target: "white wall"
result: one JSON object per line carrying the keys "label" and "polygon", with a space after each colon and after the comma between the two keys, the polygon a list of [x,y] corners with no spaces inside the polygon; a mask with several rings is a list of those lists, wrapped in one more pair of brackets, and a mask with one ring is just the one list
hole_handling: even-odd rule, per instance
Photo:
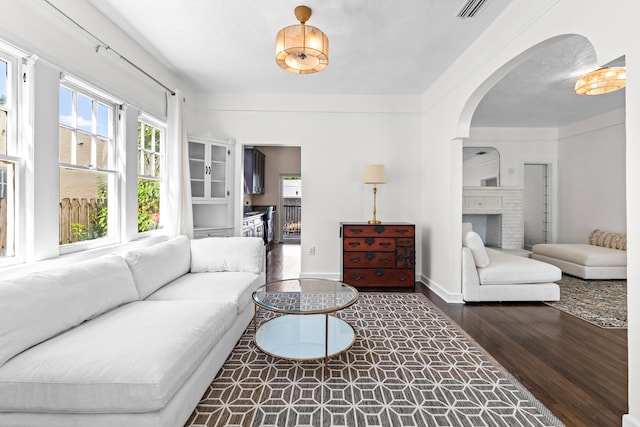
{"label": "white wall", "polygon": [[[449,300],[460,300],[461,189],[462,185],[461,160],[462,140],[468,137],[471,119],[478,102],[487,91],[519,61],[518,56],[533,47],[563,34],[580,34],[588,38],[594,46],[600,65],[625,55],[627,68],[626,111],[626,138],[630,141],[640,140],[640,122],[634,119],[640,112],[640,47],[636,41],[640,35],[635,17],[639,11],[640,5],[636,0],[616,0],[608,3],[607,8],[626,11],[611,18],[604,16],[598,8],[585,8],[582,0],[549,0],[534,2],[527,0],[515,0],[505,11],[440,78],[423,96],[422,144],[422,213],[421,217],[423,270],[432,288]],[[629,263],[628,276],[629,414],[624,418],[623,426],[640,426],[640,309],[640,265]],[[640,255],[640,200],[640,187],[630,185],[640,181],[640,147],[636,144],[628,144],[626,152],[626,208],[629,259],[637,259]],[[576,10],[580,10],[580,18],[576,19]],[[434,204],[440,208],[434,212]]]}
{"label": "white wall", "polygon": [[[383,163],[387,169],[387,183],[378,186],[377,215],[383,222],[402,221],[415,223],[419,220],[420,174],[420,130],[419,97],[317,96],[313,97],[276,95],[204,95],[197,98],[196,119],[190,133],[197,134],[236,138],[237,144],[301,146],[302,191],[304,196],[302,211],[302,274],[333,278],[340,278],[341,244],[339,234],[340,221],[367,221],[372,215],[372,187],[363,183],[365,165],[369,163]],[[316,246],[315,256],[308,255],[307,246]],[[236,183],[241,182],[240,176],[236,176]],[[421,272],[419,263],[416,271]]]}
{"label": "white wall", "polygon": [[559,153],[559,179],[558,242],[569,243],[584,243],[592,230],[599,229],[615,232],[626,232],[626,209],[625,160],[626,151],[625,114],[623,109],[591,119],[560,128]]}

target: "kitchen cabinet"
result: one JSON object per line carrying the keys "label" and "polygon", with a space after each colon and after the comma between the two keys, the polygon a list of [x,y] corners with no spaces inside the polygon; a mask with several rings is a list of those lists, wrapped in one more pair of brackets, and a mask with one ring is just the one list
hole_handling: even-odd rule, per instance
{"label": "kitchen cabinet", "polygon": [[415,225],[403,223],[368,224],[364,223],[341,223],[341,233],[343,246],[342,269],[342,281],[350,285],[361,288],[379,287],[390,288],[415,288]]}
{"label": "kitchen cabinet", "polygon": [[220,139],[189,136],[188,142],[189,171],[193,212],[194,234],[195,238],[215,236],[233,236],[233,197],[232,192],[233,166],[232,149],[236,142],[232,139]]}
{"label": "kitchen cabinet", "polygon": [[229,177],[230,168],[228,166],[231,155],[231,151],[229,142],[202,139],[200,138],[189,138],[189,158],[190,176],[192,199],[196,201],[224,200],[230,196]]}
{"label": "kitchen cabinet", "polygon": [[244,150],[244,192],[247,194],[264,194],[265,188],[265,155],[256,148],[254,147],[246,147]]}

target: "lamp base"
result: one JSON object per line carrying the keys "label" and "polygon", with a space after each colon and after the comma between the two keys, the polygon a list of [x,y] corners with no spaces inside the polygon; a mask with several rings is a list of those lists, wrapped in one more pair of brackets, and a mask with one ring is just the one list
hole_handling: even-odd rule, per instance
{"label": "lamp base", "polygon": [[379,220],[370,220],[369,219],[368,224],[381,224],[381,221]]}

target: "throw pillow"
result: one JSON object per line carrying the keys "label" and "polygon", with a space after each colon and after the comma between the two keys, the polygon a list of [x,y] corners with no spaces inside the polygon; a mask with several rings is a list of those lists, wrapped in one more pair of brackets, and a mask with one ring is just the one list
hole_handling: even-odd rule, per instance
{"label": "throw pillow", "polygon": [[622,237],[622,233],[615,233],[611,241],[610,246],[611,248],[616,249],[620,249],[620,243],[623,236]]}
{"label": "throw pillow", "polygon": [[258,274],[263,271],[264,257],[265,249],[263,239],[256,237],[212,237],[210,238],[191,240],[191,273],[225,271],[247,272]]}
{"label": "throw pillow", "polygon": [[588,243],[592,245],[597,245],[598,239],[600,235],[600,234],[604,233],[600,230],[598,229],[594,229],[590,234],[588,239]]}
{"label": "throw pillow", "polygon": [[480,236],[476,232],[471,231],[466,233],[463,240],[465,246],[471,250],[475,263],[477,267],[485,267],[489,265],[489,258],[487,253],[483,242]]}
{"label": "throw pillow", "polygon": [[189,239],[185,236],[179,236],[170,240],[139,249],[128,252],[124,254],[124,258],[127,262],[132,273],[141,300],[146,298],[158,289],[179,277],[189,272],[190,266],[190,252]]}
{"label": "throw pillow", "polygon": [[604,231],[603,231],[599,234],[596,245],[597,244],[599,246],[604,247],[604,241],[608,233]]}

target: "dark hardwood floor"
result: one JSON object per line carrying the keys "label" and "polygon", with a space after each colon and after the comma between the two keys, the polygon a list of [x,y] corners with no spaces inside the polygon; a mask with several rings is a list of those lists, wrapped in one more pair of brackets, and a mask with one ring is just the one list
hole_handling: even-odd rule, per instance
{"label": "dark hardwood floor", "polygon": [[[448,304],[421,284],[417,286],[417,291],[422,292],[440,309],[464,330],[537,398],[543,404],[568,426],[592,426],[596,427],[621,426],[622,415],[628,412],[627,393],[627,329],[603,329],[541,303],[494,303]],[[300,245],[274,245],[268,256],[268,280],[296,277],[289,275],[300,271]]]}

